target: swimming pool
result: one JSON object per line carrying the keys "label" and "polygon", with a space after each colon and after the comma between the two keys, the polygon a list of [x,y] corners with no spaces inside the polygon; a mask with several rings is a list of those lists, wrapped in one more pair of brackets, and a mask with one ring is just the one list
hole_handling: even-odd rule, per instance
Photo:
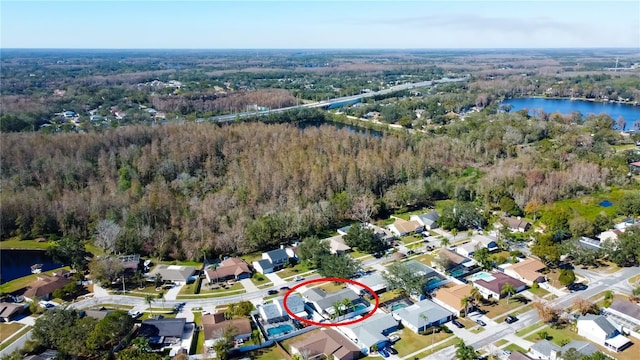
{"label": "swimming pool", "polygon": [[270,337],[275,336],[281,335],[281,334],[289,332],[293,330],[293,326],[289,324],[283,324],[276,327],[271,328],[267,329],[267,332]]}
{"label": "swimming pool", "polygon": [[490,273],[486,272],[479,272],[469,277],[468,280],[474,282],[478,280],[480,280],[491,281],[495,279]]}
{"label": "swimming pool", "polygon": [[402,303],[398,303],[391,306],[391,310],[394,311],[407,307],[407,304]]}

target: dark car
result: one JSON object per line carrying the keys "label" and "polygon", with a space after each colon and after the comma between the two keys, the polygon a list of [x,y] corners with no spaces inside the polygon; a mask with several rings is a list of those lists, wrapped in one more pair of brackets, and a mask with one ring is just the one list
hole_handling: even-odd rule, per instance
{"label": "dark car", "polygon": [[381,349],[379,349],[379,353],[385,358],[387,358],[391,355],[383,348]]}
{"label": "dark car", "polygon": [[457,327],[460,328],[464,328],[464,325],[458,321],[454,319],[453,321],[452,319],[452,323]]}
{"label": "dark car", "polygon": [[274,295],[279,293],[277,292],[279,291],[275,290],[271,289],[273,290],[268,290],[268,295]]}
{"label": "dark car", "polygon": [[284,286],[280,288],[280,290],[285,291],[290,290],[290,287],[286,286]]}
{"label": "dark car", "polygon": [[385,349],[390,353],[397,356],[398,352],[395,348],[391,347],[386,347]]}
{"label": "dark car", "polygon": [[567,286],[567,289],[571,291],[571,292],[578,291],[586,290],[588,286],[582,283],[573,283]]}
{"label": "dark car", "polygon": [[487,325],[483,320],[479,319],[475,321],[477,322],[476,323],[482,326],[486,326]]}
{"label": "dark car", "polygon": [[505,320],[506,323],[510,324],[515,322],[518,321],[518,318],[514,316],[510,315],[506,317]]}

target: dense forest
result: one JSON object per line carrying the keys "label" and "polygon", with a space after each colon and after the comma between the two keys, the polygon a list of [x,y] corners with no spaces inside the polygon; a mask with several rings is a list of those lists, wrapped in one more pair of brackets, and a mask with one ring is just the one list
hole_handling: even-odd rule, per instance
{"label": "dense forest", "polygon": [[218,254],[240,253],[269,248],[332,228],[357,217],[353,210],[372,202],[378,215],[383,216],[398,209],[429,205],[435,200],[447,198],[474,203],[484,209],[497,209],[506,197],[522,208],[532,202],[543,204],[609,187],[630,185],[626,154],[614,151],[611,145],[619,139],[619,133],[612,130],[613,120],[604,115],[592,116],[577,125],[571,118],[555,114],[544,120],[527,116],[526,112],[491,114],[480,112],[433,132],[421,134],[387,134],[381,137],[358,134],[330,126],[299,128],[292,124],[237,123],[221,126],[206,123],[157,126],[131,126],[86,133],[1,133],[2,159],[1,235],[28,238],[47,236],[88,240],[94,238],[99,224],[106,220],[117,225],[117,242],[112,250],[122,252],[140,252],[179,259],[198,258],[203,250]]}

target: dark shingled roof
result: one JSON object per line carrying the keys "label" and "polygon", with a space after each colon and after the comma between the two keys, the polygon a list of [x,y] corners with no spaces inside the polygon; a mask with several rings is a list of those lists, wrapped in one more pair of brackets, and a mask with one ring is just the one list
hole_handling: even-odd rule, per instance
{"label": "dark shingled roof", "polygon": [[182,336],[186,322],[186,318],[178,318],[172,319],[166,318],[157,320],[153,319],[143,321],[140,327],[140,335],[146,337],[154,337],[158,336],[171,337],[182,337]]}

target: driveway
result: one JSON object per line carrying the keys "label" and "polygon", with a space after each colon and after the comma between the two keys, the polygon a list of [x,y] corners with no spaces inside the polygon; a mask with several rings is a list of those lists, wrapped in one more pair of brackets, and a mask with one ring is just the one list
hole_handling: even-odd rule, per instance
{"label": "driveway", "polygon": [[174,286],[166,292],[164,296],[165,300],[176,300],[177,298],[177,296],[181,289],[183,285],[176,285]]}
{"label": "driveway", "polygon": [[279,277],[276,273],[268,273],[270,274],[265,274],[266,277],[270,279],[274,286],[274,287],[278,287],[283,285],[287,283]]}

